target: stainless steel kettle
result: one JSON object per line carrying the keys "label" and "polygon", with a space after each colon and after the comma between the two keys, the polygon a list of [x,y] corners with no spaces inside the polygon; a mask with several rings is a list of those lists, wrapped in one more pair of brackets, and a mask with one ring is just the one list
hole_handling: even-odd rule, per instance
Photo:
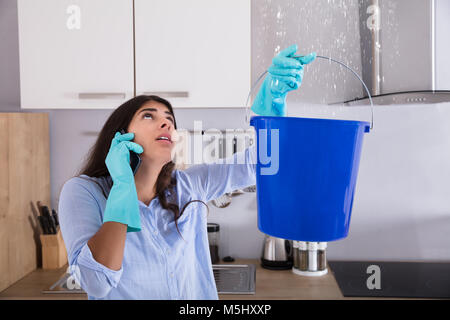
{"label": "stainless steel kettle", "polygon": [[293,255],[292,244],[290,240],[278,238],[272,236],[266,235],[264,241],[263,246],[263,250],[261,260],[261,266],[264,268],[274,270],[280,270],[291,269],[293,265]]}

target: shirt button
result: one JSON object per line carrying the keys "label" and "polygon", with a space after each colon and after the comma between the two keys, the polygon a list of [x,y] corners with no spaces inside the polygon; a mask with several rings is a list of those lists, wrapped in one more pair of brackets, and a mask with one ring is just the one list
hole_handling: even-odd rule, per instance
{"label": "shirt button", "polygon": [[154,235],[157,235],[158,233],[158,231],[154,231]]}
{"label": "shirt button", "polygon": [[170,277],[174,278],[172,277],[174,277],[174,273],[172,273],[174,272],[170,273]]}

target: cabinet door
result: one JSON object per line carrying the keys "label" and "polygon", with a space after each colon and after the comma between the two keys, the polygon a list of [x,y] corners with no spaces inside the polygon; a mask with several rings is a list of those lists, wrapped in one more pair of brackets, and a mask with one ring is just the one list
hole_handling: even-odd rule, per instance
{"label": "cabinet door", "polygon": [[435,4],[435,54],[436,64],[435,66],[436,84],[435,90],[450,90],[450,43],[448,34],[450,30],[450,21],[449,17],[450,11],[450,1],[446,0],[438,0]]}
{"label": "cabinet door", "polygon": [[136,70],[136,94],[156,94],[168,99],[176,107],[243,107],[250,89],[250,0],[135,0]]}
{"label": "cabinet door", "polygon": [[21,102],[22,108],[114,108],[133,96],[134,89],[133,60],[133,9],[131,0],[18,0]]}

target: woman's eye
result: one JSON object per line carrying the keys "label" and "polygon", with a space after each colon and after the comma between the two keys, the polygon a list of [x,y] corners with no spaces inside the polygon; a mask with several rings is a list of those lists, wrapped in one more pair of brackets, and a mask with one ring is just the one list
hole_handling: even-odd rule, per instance
{"label": "woman's eye", "polygon": [[148,116],[152,118],[154,117],[150,114],[148,113],[146,113],[145,115],[144,113],[144,118],[146,118]]}

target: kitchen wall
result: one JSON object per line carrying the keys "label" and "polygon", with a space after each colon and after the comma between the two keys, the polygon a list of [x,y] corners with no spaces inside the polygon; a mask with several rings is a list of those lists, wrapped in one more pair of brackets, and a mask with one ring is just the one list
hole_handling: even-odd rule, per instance
{"label": "kitchen wall", "polygon": [[[359,16],[360,16],[359,2],[355,0],[323,1],[307,0],[300,1],[290,0],[260,0],[252,2],[252,78],[256,79],[271,63],[273,56],[283,49],[294,43],[298,45],[298,54],[307,54],[313,51],[320,55],[330,57],[347,64],[360,74],[362,67],[361,61],[362,53],[360,42]],[[328,103],[348,100],[358,96],[362,96],[362,85],[351,73],[334,63],[318,59],[312,64],[305,67],[305,74],[301,89],[288,95],[288,101],[293,102],[316,103]]]}
{"label": "kitchen wall", "polygon": [[[446,201],[445,194],[449,192],[448,178],[449,134],[446,119],[450,119],[446,106],[405,106],[376,108],[375,130],[366,136],[361,162],[350,234],[348,238],[329,244],[328,256],[334,259],[391,259],[400,260],[423,259],[431,260],[450,259],[449,245],[443,241],[450,230],[450,201]],[[359,41],[360,6],[357,1],[335,1],[253,0],[252,5],[252,78],[256,79],[269,64],[276,51],[297,42],[301,53],[314,51],[348,63],[360,74],[365,51]],[[112,110],[20,110],[17,16],[16,0],[0,0],[0,112],[48,112],[50,119],[50,152],[52,207],[57,208],[59,193],[64,182],[78,171],[86,153],[95,140],[95,136]],[[289,114],[298,116],[310,114],[320,116],[334,115],[370,119],[369,109],[332,109],[323,106],[312,109],[304,104],[340,101],[362,95],[362,87],[347,71],[323,61],[317,61],[307,68],[302,89],[288,96]],[[260,257],[263,235],[257,228],[256,203],[255,193],[235,196],[227,208],[219,209],[210,204],[210,221],[221,224],[221,256]],[[175,109],[179,127],[192,129],[194,120],[202,120],[204,128],[216,128],[221,129],[242,127],[243,110],[220,109]]]}

